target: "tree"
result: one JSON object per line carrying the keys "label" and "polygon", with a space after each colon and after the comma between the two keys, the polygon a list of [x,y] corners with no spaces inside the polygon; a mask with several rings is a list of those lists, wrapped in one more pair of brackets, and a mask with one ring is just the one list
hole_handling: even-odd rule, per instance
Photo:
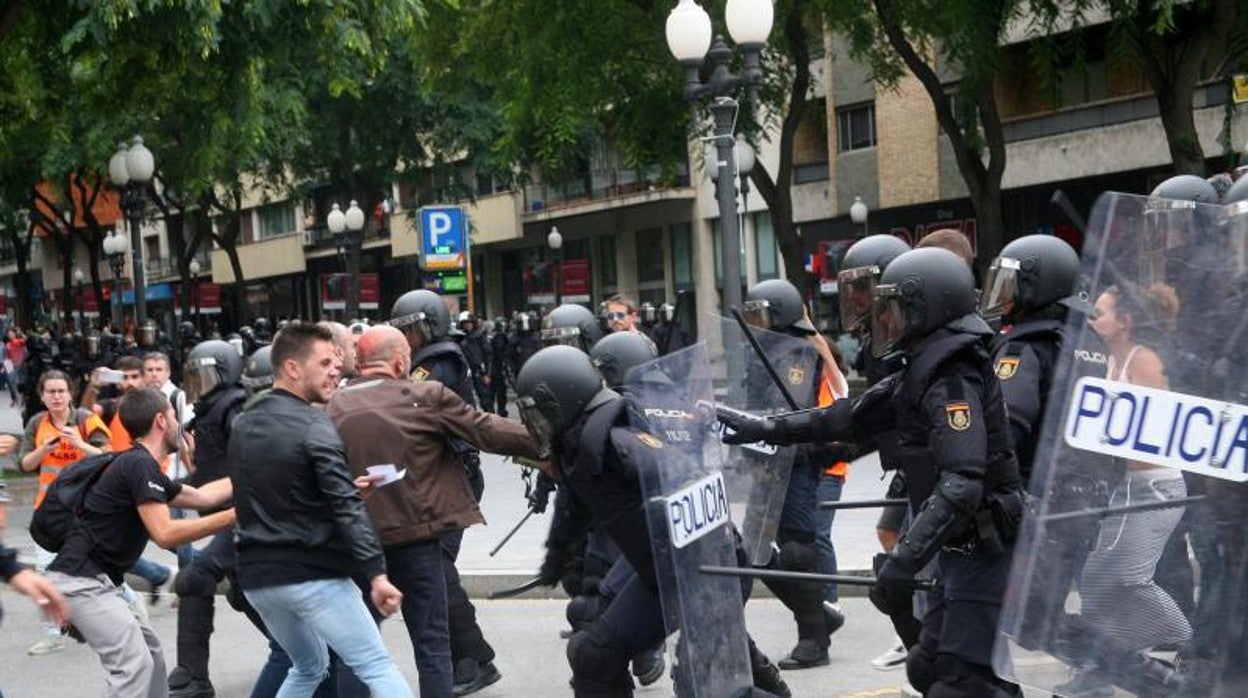
{"label": "tree", "polygon": [[[487,89],[503,122],[490,154],[496,166],[520,173],[521,180],[536,169],[547,182],[587,176],[587,166],[604,142],[619,153],[623,165],[663,180],[673,180],[679,165],[686,162],[692,112],[682,98],[682,74],[665,43],[663,28],[671,4],[637,0],[571,0],[554,4],[530,0],[465,0],[456,7],[431,6],[431,22],[444,30],[419,37],[432,82],[440,87],[466,74]],[[809,100],[811,27],[820,27],[815,5],[808,0],[781,0],[776,7],[776,24],[763,57],[764,83],[756,113],[760,124],[779,125],[781,162],[775,173],[757,163],[750,177],[771,211],[773,225],[790,280],[805,289],[804,250],[792,221],[793,141]],[[742,104],[742,127],[756,139],[760,129],[745,116],[749,102]],[[707,9],[717,22],[723,15],[721,2]]]}

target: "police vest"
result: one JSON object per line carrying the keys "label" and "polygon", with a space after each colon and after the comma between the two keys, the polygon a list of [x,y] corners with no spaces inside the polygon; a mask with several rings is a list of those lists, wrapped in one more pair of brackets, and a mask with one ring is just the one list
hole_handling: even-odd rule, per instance
{"label": "police vest", "polygon": [[[1030,473],[1040,435],[1040,426],[1056,366],[1058,352],[1063,340],[1062,331],[1063,323],[1057,320],[1046,319],[1027,321],[1013,325],[1008,334],[1000,335],[994,342],[995,347],[993,369],[997,379],[1003,381],[1012,380],[1020,370],[1039,372],[1039,420],[1032,426],[1030,439],[1025,439],[1026,443],[1015,443],[1014,446],[1022,473]],[[1029,351],[1038,363],[1034,366],[1023,366],[1022,361]]]}
{"label": "police vest", "polygon": [[[924,413],[922,402],[927,390],[937,378],[940,368],[965,356],[981,375],[986,393],[982,396],[987,438],[987,460],[982,467],[986,492],[998,487],[1017,488],[1022,485],[1018,480],[1017,465],[1010,447],[1003,400],[980,336],[964,333],[955,333],[937,339],[923,348],[913,359],[894,392],[897,435],[896,457],[899,469],[904,471],[912,510],[917,512],[931,495],[940,475],[929,443],[933,430],[930,416]],[[947,379],[950,400],[957,400],[964,389],[961,379],[954,376]]]}
{"label": "police vest", "polygon": [[193,486],[199,486],[229,475],[227,452],[228,439],[231,429],[230,418],[246,401],[245,391],[240,387],[234,386],[216,390],[195,404],[195,417],[190,427],[195,433],[195,444],[194,463],[197,471],[188,479]]}
{"label": "police vest", "polygon": [[[44,499],[47,489],[65,467],[86,457],[86,453],[63,438],[57,442],[57,446],[40,461],[39,482],[34,507],[38,508]],[[71,422],[67,426],[77,426],[84,441],[92,434],[101,430],[112,439],[108,428],[99,417],[84,410],[75,410],[70,413]],[[34,444],[37,446],[56,436],[60,436],[60,431],[53,425],[49,414],[45,411],[40,417],[34,436]],[[81,424],[75,423],[76,418],[87,417]]]}
{"label": "police vest", "polygon": [[459,345],[449,340],[439,340],[423,347],[412,358],[413,371],[410,378],[417,383],[428,379],[440,381],[466,403],[473,406],[477,406],[475,394],[470,377],[471,368]]}

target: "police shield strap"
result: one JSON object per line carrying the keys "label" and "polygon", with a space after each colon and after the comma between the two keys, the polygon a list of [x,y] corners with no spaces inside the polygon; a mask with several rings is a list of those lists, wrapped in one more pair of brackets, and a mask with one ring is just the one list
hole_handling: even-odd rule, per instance
{"label": "police shield strap", "polygon": [[[761,443],[723,447],[724,469],[734,521],[738,522],[744,548],[752,564],[765,566],[772,556],[772,544],[775,539],[797,450],[796,446],[777,446]],[[750,344],[741,327],[733,319],[717,318],[720,323],[724,350],[716,362],[715,374],[726,376],[726,391],[720,402],[726,406],[758,414],[767,414],[792,411],[781,388],[765,368],[763,361]],[[771,363],[784,387],[798,402],[799,407],[813,406],[814,376],[818,355],[813,345],[807,340],[751,326],[751,331]]]}
{"label": "police shield strap", "polygon": [[[1094,313],[1067,315],[1067,348],[1059,360],[1033,468],[1031,490],[1039,496],[1017,542],[994,660],[996,673],[1045,692],[1066,695],[1248,696],[1248,585],[1242,583],[1248,573],[1248,408],[1245,404],[1245,367],[1248,214],[1234,207],[1108,192],[1095,204],[1082,253],[1082,273]],[[1103,359],[1093,362],[1078,348],[1100,345]]]}
{"label": "police shield strap", "polygon": [[712,378],[704,342],[630,370],[626,383],[631,429],[613,431],[617,449],[634,455],[643,489],[665,625],[668,634],[677,633],[675,681],[677,696],[718,697],[740,695],[752,684],[747,638],[744,625],[742,587],[737,579],[701,574],[703,565],[736,565],[729,499],[719,456],[719,443],[713,431],[714,418]]}

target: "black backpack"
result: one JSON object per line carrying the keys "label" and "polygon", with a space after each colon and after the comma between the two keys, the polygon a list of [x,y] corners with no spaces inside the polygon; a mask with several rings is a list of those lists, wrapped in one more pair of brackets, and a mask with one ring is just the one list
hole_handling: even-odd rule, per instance
{"label": "black backpack", "polygon": [[48,488],[41,505],[34,511],[29,529],[31,535],[36,544],[48,551],[59,552],[85,507],[85,499],[88,492],[117,454],[106,452],[85,458],[64,468]]}

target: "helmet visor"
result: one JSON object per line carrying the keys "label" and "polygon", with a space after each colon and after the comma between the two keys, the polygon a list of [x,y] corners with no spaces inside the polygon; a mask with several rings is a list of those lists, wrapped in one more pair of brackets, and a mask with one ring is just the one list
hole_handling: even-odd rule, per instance
{"label": "helmet visor", "polygon": [[184,368],[184,389],[188,402],[194,402],[207,395],[221,385],[220,378],[215,358],[210,357],[203,357],[190,360]]}
{"label": "helmet visor", "polygon": [[147,347],[153,346],[156,342],[156,328],[151,325],[144,325],[138,329],[138,343],[140,346]]}
{"label": "helmet visor", "polygon": [[393,327],[405,331],[410,327],[414,325],[424,341],[429,342],[432,336],[430,324],[432,322],[424,312],[419,312],[390,319],[388,324]]}
{"label": "helmet visor", "polygon": [[582,349],[579,328],[573,327],[554,327],[541,330],[541,339],[544,346],[564,345],[573,347],[578,349]]}
{"label": "helmet visor", "polygon": [[837,289],[839,300],[842,330],[853,331],[860,327],[870,316],[872,306],[875,283],[879,270],[877,266],[865,266],[842,270],[838,275]]}
{"label": "helmet visor", "polygon": [[1011,258],[998,258],[992,264],[986,276],[980,299],[979,309],[984,318],[989,320],[999,318],[1010,313],[1017,301],[1018,280],[1021,266],[1018,260]]}
{"label": "helmet visor", "polygon": [[762,329],[771,329],[773,325],[773,316],[770,302],[766,300],[748,300],[743,303],[743,310],[742,315],[747,324]]}
{"label": "helmet visor", "polygon": [[871,339],[873,355],[877,358],[881,358],[892,352],[903,339],[906,332],[906,318],[900,293],[895,285],[875,286],[875,295],[872,307],[872,320]]}
{"label": "helmet visor", "polygon": [[233,337],[226,341],[235,349],[241,358],[245,354],[244,340],[240,337]]}
{"label": "helmet visor", "polygon": [[538,408],[534,399],[530,396],[518,397],[517,404],[521,420],[537,447],[539,452],[548,453],[554,436],[553,426],[547,417]]}

